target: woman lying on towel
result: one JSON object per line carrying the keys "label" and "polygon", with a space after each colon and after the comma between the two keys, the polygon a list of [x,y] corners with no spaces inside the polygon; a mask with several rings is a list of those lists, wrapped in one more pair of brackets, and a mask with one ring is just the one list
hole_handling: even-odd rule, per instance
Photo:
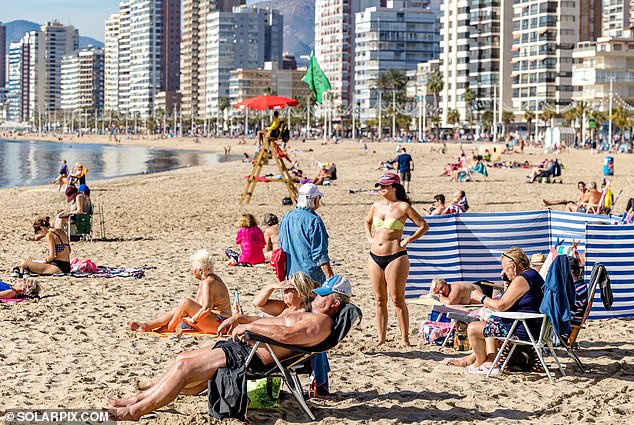
{"label": "woman lying on towel", "polygon": [[231,304],[228,290],[224,283],[214,272],[214,265],[211,253],[204,248],[191,255],[191,271],[193,275],[199,282],[196,299],[186,298],[179,303],[175,308],[149,321],[141,322],[130,321],[128,325],[131,330],[142,332],[150,331],[163,332],[175,332],[183,323],[203,333],[216,333],[221,322],[227,317],[231,315]]}
{"label": "woman lying on towel", "polygon": [[[502,311],[532,313],[539,313],[539,308],[543,297],[542,286],[544,282],[538,272],[531,268],[530,262],[521,248],[512,248],[501,255],[502,269],[502,281],[511,281],[503,295],[498,299],[489,298],[478,288],[471,293],[472,301],[480,303],[494,311]],[[514,320],[498,318],[493,316],[490,320],[469,323],[467,330],[469,341],[473,350],[472,354],[459,359],[448,362],[449,365],[464,367],[467,373],[487,373],[492,363],[495,358],[498,344],[494,337],[506,338]],[[531,334],[536,338],[540,335],[541,319],[529,319],[527,321]],[[529,340],[528,335],[523,325],[519,325],[514,333],[520,340]],[[494,368],[493,373],[499,373],[500,369]]]}
{"label": "woman lying on towel", "polygon": [[37,297],[39,294],[39,285],[34,280],[30,279],[19,279],[13,284],[11,284],[0,281],[0,299],[8,299],[28,297]]}
{"label": "woman lying on towel", "polygon": [[50,217],[39,217],[33,224],[35,235],[43,235],[41,239],[46,239],[49,253],[45,261],[41,262],[26,259],[20,262],[19,266],[15,267],[10,276],[17,277],[21,277],[25,274],[58,274],[70,272],[70,257],[71,249],[68,237],[64,230],[50,227]]}

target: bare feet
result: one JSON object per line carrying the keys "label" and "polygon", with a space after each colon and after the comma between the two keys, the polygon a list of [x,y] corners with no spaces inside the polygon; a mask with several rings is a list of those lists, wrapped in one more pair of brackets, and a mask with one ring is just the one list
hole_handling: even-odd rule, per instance
{"label": "bare feet", "polygon": [[407,347],[411,347],[411,344],[409,340],[407,339],[408,340],[403,340],[402,342],[402,346]]}
{"label": "bare feet", "polygon": [[141,417],[133,416],[128,407],[123,407],[121,408],[108,409],[109,420],[113,421],[139,421]]}
{"label": "bare feet", "polygon": [[475,356],[471,355],[467,355],[467,356],[457,359],[449,360],[446,364],[450,366],[465,367],[474,363],[475,359]]}
{"label": "bare feet", "polygon": [[133,321],[128,322],[128,324],[129,330],[141,332],[146,332],[147,330],[147,325],[144,323],[140,323]]}
{"label": "bare feet", "polygon": [[110,405],[114,407],[126,407],[136,403],[137,400],[134,398],[116,398],[108,396],[107,400]]}

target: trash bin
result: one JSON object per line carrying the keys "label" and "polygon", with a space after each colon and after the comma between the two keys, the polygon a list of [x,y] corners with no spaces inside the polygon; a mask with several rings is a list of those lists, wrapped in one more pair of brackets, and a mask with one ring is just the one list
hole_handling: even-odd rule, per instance
{"label": "trash bin", "polygon": [[605,156],[604,161],[603,174],[606,176],[613,176],[614,174],[614,160],[613,156]]}

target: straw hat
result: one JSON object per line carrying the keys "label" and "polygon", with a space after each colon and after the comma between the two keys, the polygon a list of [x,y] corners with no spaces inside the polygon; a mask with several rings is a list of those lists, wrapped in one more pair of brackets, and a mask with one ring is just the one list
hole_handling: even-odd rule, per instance
{"label": "straw hat", "polygon": [[546,257],[544,254],[538,253],[536,253],[531,256],[530,261],[531,265],[542,265],[545,261]]}

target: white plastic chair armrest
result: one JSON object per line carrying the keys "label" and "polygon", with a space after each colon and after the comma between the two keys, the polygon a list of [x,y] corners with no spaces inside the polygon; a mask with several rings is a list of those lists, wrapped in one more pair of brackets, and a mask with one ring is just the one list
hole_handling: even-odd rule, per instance
{"label": "white plastic chair armrest", "polygon": [[494,316],[509,319],[517,320],[536,319],[543,318],[546,316],[543,314],[536,313],[514,312],[492,312],[491,314]]}

